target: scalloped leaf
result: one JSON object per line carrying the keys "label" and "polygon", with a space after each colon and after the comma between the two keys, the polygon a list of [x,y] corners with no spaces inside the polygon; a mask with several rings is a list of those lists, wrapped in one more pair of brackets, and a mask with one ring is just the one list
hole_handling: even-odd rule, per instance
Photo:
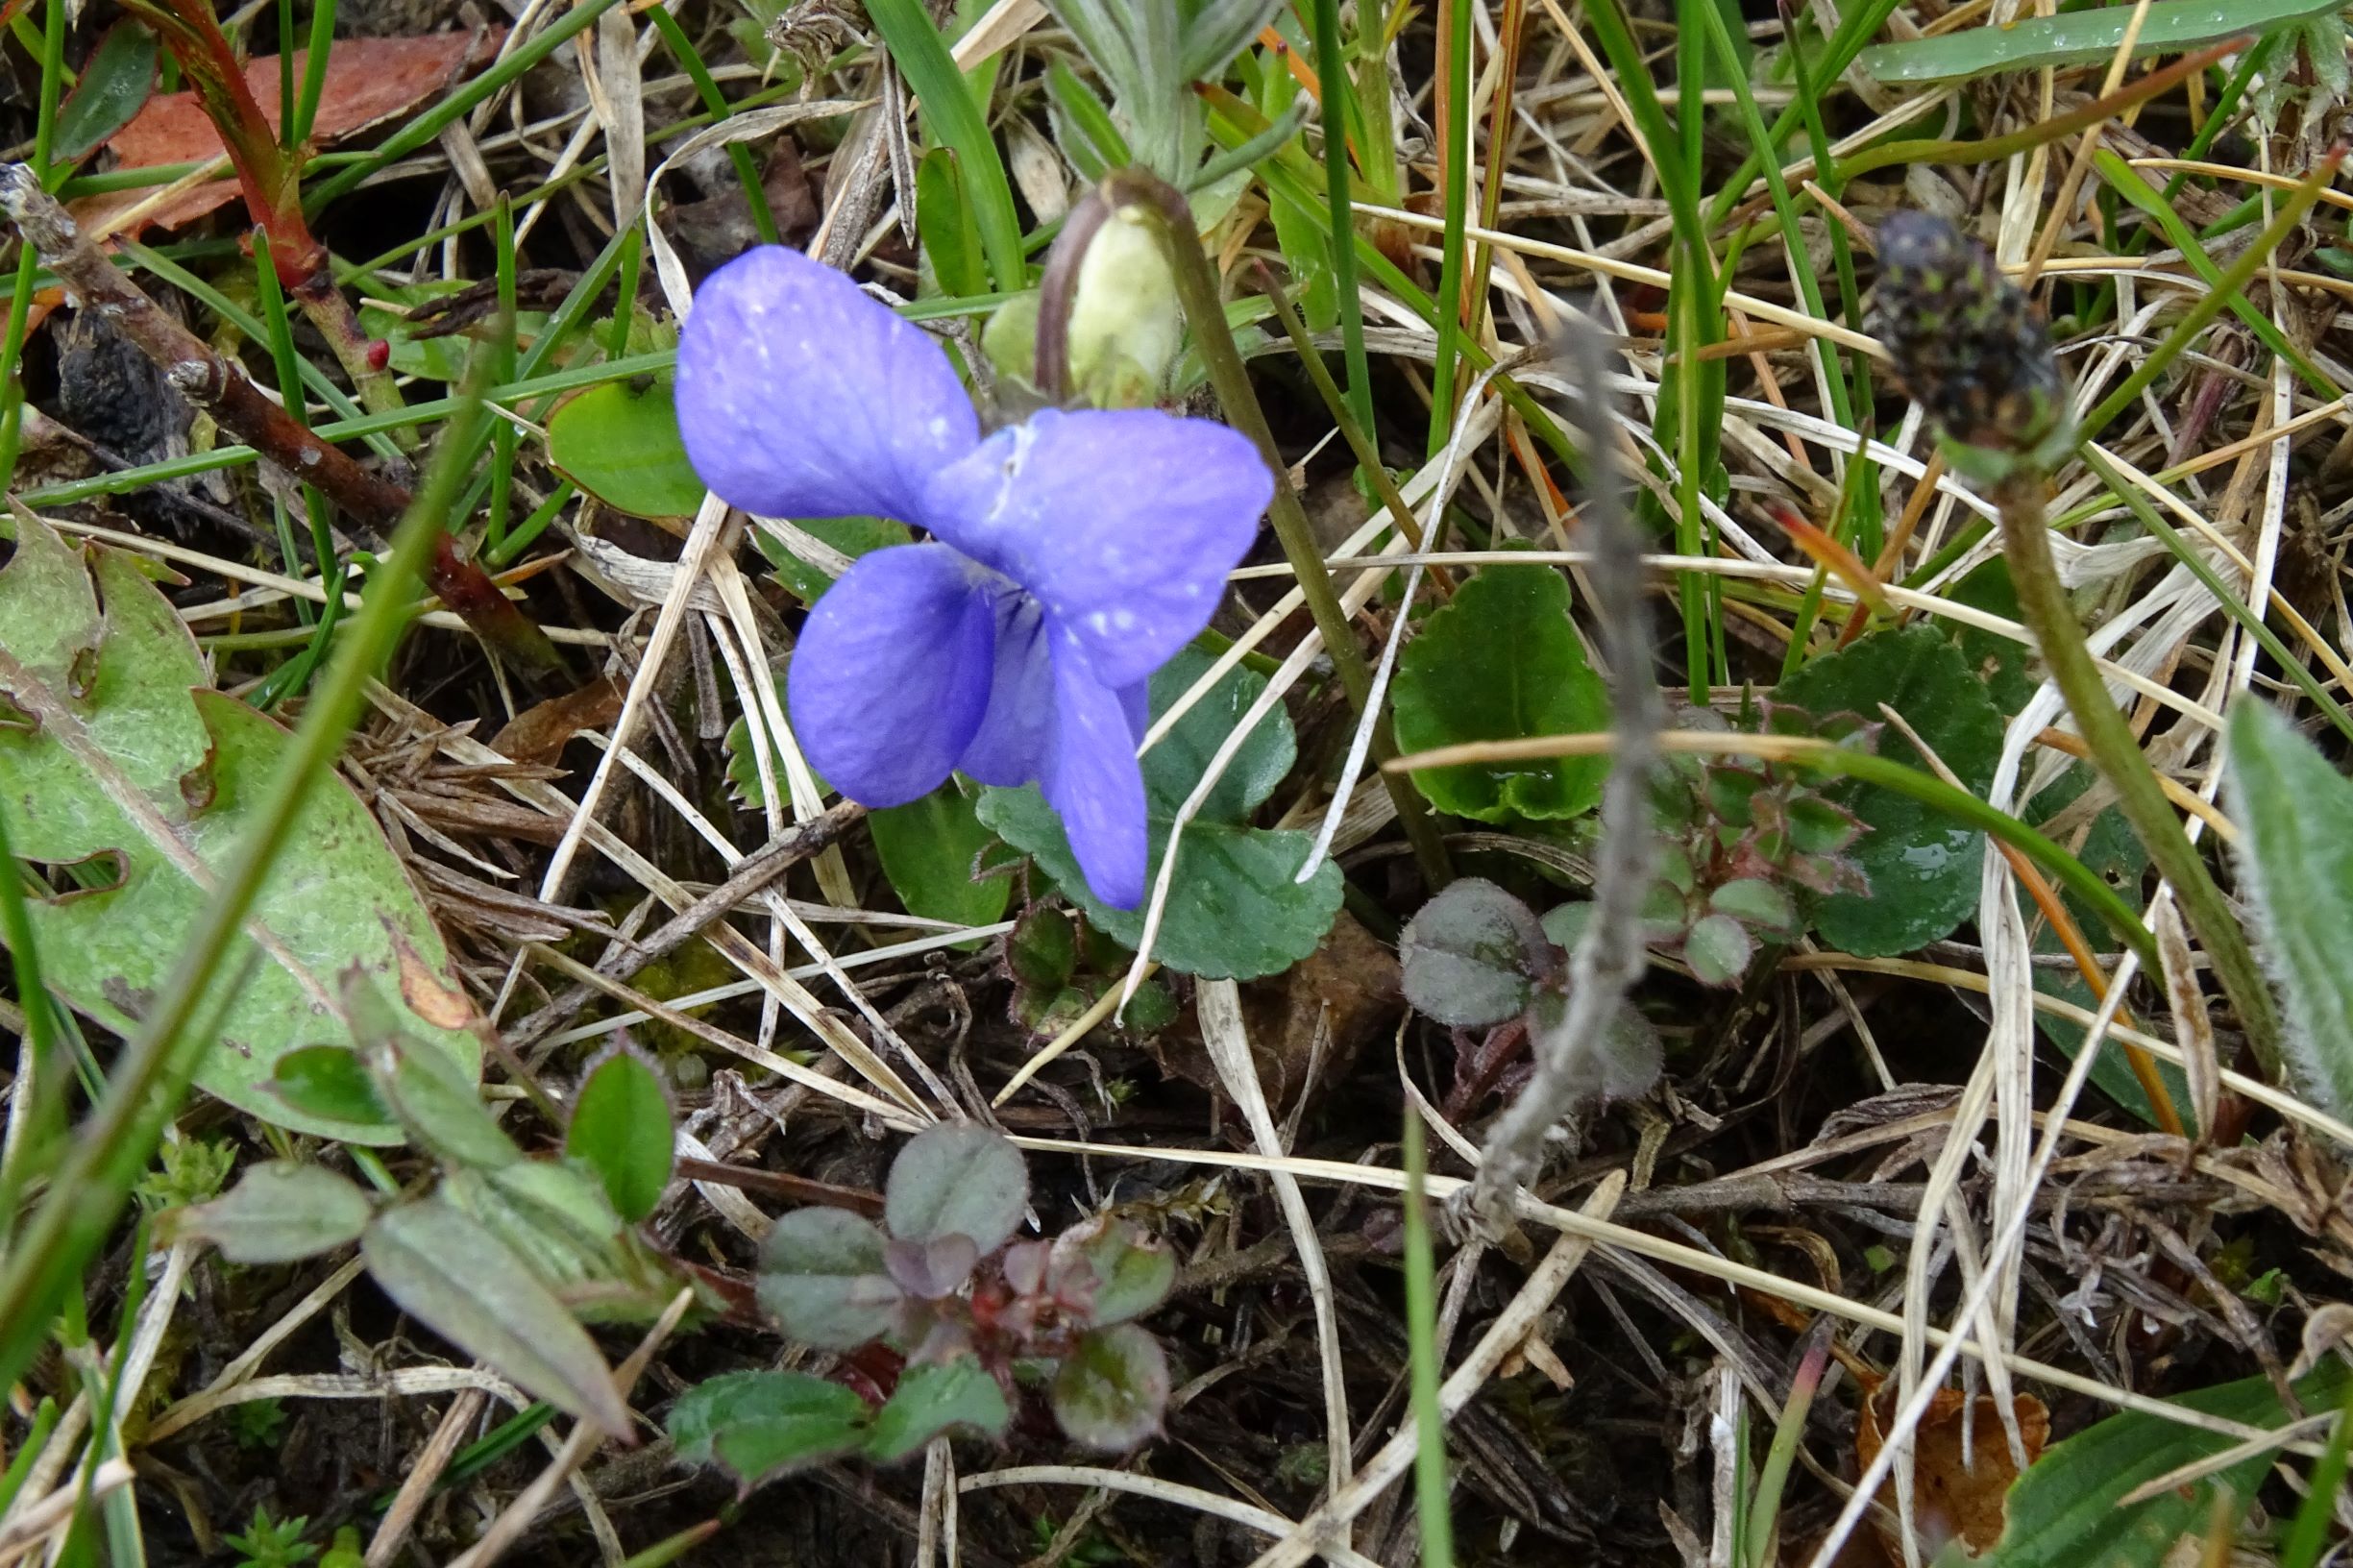
{"label": "scalloped leaf", "polygon": [[[1975,912],[1984,836],[1911,798],[1881,788],[1849,782],[1823,792],[1854,812],[1869,829],[1849,853],[1871,884],[1869,894],[1841,894],[1808,898],[1808,916],[1826,943],[1862,957],[1901,955],[1947,935]],[[1900,713],[1969,790],[1981,795],[1990,783],[2003,730],[2003,718],[1988,689],[1960,650],[1935,627],[1923,625],[1872,634],[1838,651],[1816,656],[1775,689],[1775,701],[1802,708],[1819,720],[1845,712],[1875,723],[1882,701]],[[1925,767],[1913,747],[1890,726],[1879,734],[1879,752],[1914,767]]]}
{"label": "scalloped leaf", "polygon": [[[1401,750],[1417,752],[1468,742],[1511,740],[1607,729],[1607,688],[1590,667],[1571,620],[1567,577],[1551,566],[1511,565],[1485,566],[1434,613],[1399,659],[1393,689],[1394,732]],[[1596,808],[1609,762],[1604,756],[1490,766],[1476,765],[1422,770],[1411,775],[1419,791],[1441,811],[1487,821],[1573,819]]]}
{"label": "scalloped leaf", "polygon": [[1011,1421],[1011,1411],[1001,1387],[976,1359],[967,1356],[943,1364],[917,1364],[906,1369],[890,1398],[874,1415],[865,1453],[876,1462],[891,1462],[918,1451],[937,1435],[961,1426],[995,1437],[1003,1434]]}
{"label": "scalloped leaf", "polygon": [[[209,687],[207,671],[186,626],[132,557],[96,545],[74,549],[38,519],[19,514],[15,553],[0,571],[0,696],[32,722],[0,724],[0,785],[17,855],[43,868],[55,894],[29,907],[48,983],[79,1012],[119,1034],[133,1032],[208,911],[210,888],[243,844],[289,738],[282,726]],[[355,1044],[341,988],[356,973],[397,1017],[402,1034],[433,1052],[470,1085],[478,1076],[479,1042],[462,1024],[462,992],[424,903],[366,808],[339,774],[320,779],[199,1011],[216,1022],[217,1043],[197,1066],[196,1085],[250,1115],[298,1131],[375,1145],[400,1141],[397,1126],[305,1112],[268,1087],[278,1061],[304,1046]]]}

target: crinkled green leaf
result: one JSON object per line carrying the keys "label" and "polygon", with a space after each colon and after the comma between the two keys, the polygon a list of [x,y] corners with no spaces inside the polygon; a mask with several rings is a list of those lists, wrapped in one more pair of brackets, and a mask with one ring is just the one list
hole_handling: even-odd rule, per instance
{"label": "crinkled green leaf", "polygon": [[669,1182],[674,1154],[672,1107],[659,1074],[648,1059],[632,1049],[623,1047],[603,1056],[586,1074],[573,1105],[565,1141],[566,1154],[596,1172],[616,1211],[625,1219],[636,1223],[651,1213]]}
{"label": "crinkled green leaf", "polygon": [[2298,1090],[2315,1104],[2341,1117],[2353,1110],[2353,787],[2309,740],[2260,699],[2244,698],[2230,715],[2228,771],[2233,813],[2244,829],[2236,859],[2262,941],[2259,950],[2279,991],[2289,1025],[2281,1053]]}
{"label": "crinkled green leaf", "polygon": [[[1295,881],[1313,841],[1306,832],[1254,828],[1245,821],[1289,772],[1296,751],[1290,723],[1279,706],[1257,724],[1187,828],[1153,956],[1169,969],[1217,978],[1251,978],[1281,971],[1313,952],[1338,913],[1342,883],[1337,867],[1327,861],[1305,885]],[[1192,708],[1142,760],[1150,821],[1150,864],[1158,873],[1175,813],[1203,775],[1209,760],[1265,685],[1256,674],[1237,668]],[[977,814],[1005,842],[1027,854],[1087,916],[1092,926],[1132,949],[1141,941],[1145,909],[1115,910],[1090,893],[1057,816],[1035,788],[985,790]],[[1152,712],[1162,714],[1209,668],[1210,658],[1190,649],[1181,651],[1151,681]]]}
{"label": "crinkled green leaf", "polygon": [[[210,888],[257,823],[254,815],[287,746],[285,729],[211,688],[187,627],[133,559],[96,545],[73,550],[43,523],[19,515],[15,553],[0,571],[0,697],[33,723],[0,724],[0,784],[17,854],[43,867],[54,893],[29,909],[48,982],[77,1010],[119,1033],[134,1033],[208,908]],[[404,978],[456,995],[443,943],[409,879],[360,799],[338,775],[320,779],[233,945],[198,1013],[216,1021],[217,1042],[197,1066],[197,1085],[250,1114],[289,1128],[359,1143],[398,1142],[397,1127],[305,1113],[267,1086],[279,1059],[306,1045],[355,1043],[339,988],[355,969],[399,1016],[403,1032],[471,1082],[478,1070],[479,1044],[468,1030],[429,1021],[404,1001]]]}
{"label": "crinkled green leaf", "polygon": [[1051,1407],[1066,1434],[1082,1445],[1111,1452],[1129,1450],[1159,1431],[1171,1385],[1164,1351],[1152,1335],[1130,1322],[1084,1334],[1059,1366],[1049,1392]]}
{"label": "crinkled green leaf", "polygon": [[[2005,1532],[1997,1546],[1973,1559],[1978,1568],[2167,1568],[2184,1535],[2202,1535],[2213,1514],[2215,1488],[2227,1485],[2243,1512],[2277,1455],[2258,1453],[2210,1477],[2164,1489],[2144,1503],[2120,1507],[2120,1499],[2148,1482],[2234,1446],[2236,1439],[2136,1410],[2113,1415],[2049,1449],[2010,1487]],[[2260,1376],[2174,1397],[2166,1403],[2258,1428],[2275,1429],[2289,1417],[2270,1380]],[[2349,1373],[2335,1359],[2294,1386],[2307,1412],[2326,1409],[2339,1402]]]}
{"label": "crinkled green leaf", "polygon": [[477,1220],[436,1195],[386,1211],[370,1223],[361,1239],[362,1254],[378,1286],[402,1308],[456,1346],[539,1398],[593,1424],[608,1435],[626,1440],[630,1432],[628,1411],[595,1343],[560,1302],[515,1252]]}
{"label": "crinkled green leaf", "polygon": [[969,1237],[984,1255],[1009,1240],[1023,1217],[1028,1199],[1028,1175],[1022,1155],[1004,1136],[980,1125],[941,1123],[927,1128],[911,1139],[895,1160],[886,1183],[886,1224],[894,1238],[920,1242],[955,1234]]}
{"label": "crinkled green leaf", "polygon": [[780,1217],[764,1242],[757,1281],[758,1299],[792,1337],[820,1349],[847,1350],[878,1338],[890,1326],[890,1311],[901,1298],[898,1286],[887,1276],[884,1253],[888,1238],[873,1223],[844,1210],[815,1206],[793,1211]]}
{"label": "crinkled green leaf", "polygon": [[[1485,566],[1435,613],[1400,657],[1393,687],[1394,731],[1401,750],[1416,752],[1470,742],[1501,741],[1606,729],[1608,722],[1607,689],[1590,667],[1571,621],[1568,579],[1551,566]],[[1423,770],[1412,775],[1418,788],[1439,810],[1490,822],[1522,818],[1552,820],[1578,817],[1597,806],[1608,760],[1596,757]]]}
{"label": "crinkled green leaf", "polygon": [[674,1404],[666,1425],[679,1458],[689,1463],[719,1463],[748,1488],[796,1469],[853,1452],[866,1441],[871,1414],[864,1400],[847,1388],[805,1373],[786,1371],[745,1371],[719,1375],[690,1388]]}
{"label": "crinkled green leaf", "polygon": [[970,1428],[994,1438],[1004,1433],[1012,1415],[1000,1385],[976,1359],[966,1355],[944,1364],[919,1364],[906,1368],[890,1399],[874,1415],[865,1451],[876,1462],[890,1462],[920,1450],[933,1437],[957,1427]]}
{"label": "crinkled green leaf", "polygon": [[641,391],[618,380],[593,387],[565,402],[549,420],[549,458],[555,467],[583,489],[620,510],[646,517],[688,516],[699,508],[705,489],[688,458],[678,432],[674,396],[667,381],[658,381]]}
{"label": "crinkled green leaf", "polygon": [[178,1236],[212,1241],[231,1262],[252,1264],[289,1262],[315,1256],[358,1239],[374,1212],[369,1196],[348,1179],[318,1164],[272,1162],[249,1167],[230,1191],[212,1201],[180,1212],[176,1223]]}
{"label": "crinkled green leaf", "polygon": [[903,805],[870,811],[868,821],[887,878],[910,914],[969,925],[991,924],[1001,917],[1012,895],[1011,878],[1001,875],[974,880],[974,861],[994,837],[978,819],[975,800],[959,780],[951,779],[931,794]]}
{"label": "crinkled green leaf", "polygon": [[1514,1017],[1526,1008],[1535,982],[1552,968],[1552,947],[1530,908],[1498,886],[1478,877],[1458,878],[1426,903],[1406,925],[1400,939],[1403,988],[1409,1002],[1424,1015],[1448,1027],[1483,1027]]}
{"label": "crinkled green leaf", "polygon": [[[1948,935],[1976,909],[1983,835],[1907,796],[1875,786],[1842,783],[1824,792],[1858,815],[1868,830],[1850,851],[1871,885],[1868,894],[1841,894],[1808,899],[1810,919],[1826,943],[1861,956],[1903,954]],[[1881,702],[1899,712],[1971,792],[1982,794],[1990,782],[2003,732],[2003,719],[1986,686],[1954,645],[1930,625],[1874,633],[1838,651],[1814,657],[1775,690],[1776,700],[1803,708],[1819,720],[1843,712],[1879,723]],[[1926,767],[1910,744],[1891,726],[1879,735],[1880,753],[1914,767]]]}

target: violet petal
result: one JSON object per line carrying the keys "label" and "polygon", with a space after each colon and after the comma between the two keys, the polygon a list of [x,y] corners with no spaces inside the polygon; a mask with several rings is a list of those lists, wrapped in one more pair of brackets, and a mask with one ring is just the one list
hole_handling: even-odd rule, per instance
{"label": "violet petal", "polygon": [[1051,617],[1084,647],[1094,679],[1113,688],[1143,680],[1207,625],[1228,574],[1247,551],[1272,490],[1272,478],[1250,441],[1223,426],[1149,410],[1048,410],[994,436],[938,475],[925,495],[926,523],[939,536],[1008,576],[1041,600]]}
{"label": "violet petal", "polygon": [[1054,691],[1042,609],[1037,600],[1006,585],[994,600],[994,666],[985,718],[956,765],[958,771],[984,784],[1017,788],[1042,776],[1054,733]]}
{"label": "violet petal", "polygon": [[993,616],[984,573],[946,546],[928,544],[888,548],[863,556],[823,597],[810,614],[792,659],[788,696],[794,731],[811,765],[846,797],[879,808],[918,799],[945,780],[982,723],[993,662]]}
{"label": "violet petal", "polygon": [[679,342],[675,392],[679,429],[690,457],[703,482],[731,504],[767,517],[814,518],[870,513],[919,524],[924,487],[935,471],[970,452],[978,438],[977,417],[946,354],[925,333],[861,291],[846,276],[795,251],[764,245],[719,268],[699,289]]}
{"label": "violet petal", "polygon": [[1057,726],[1053,755],[1042,780],[1044,796],[1060,814],[1069,845],[1093,894],[1104,903],[1120,909],[1133,909],[1142,898],[1148,851],[1145,794],[1134,741],[1119,693],[1097,677],[1083,645],[1056,623],[1048,621]]}

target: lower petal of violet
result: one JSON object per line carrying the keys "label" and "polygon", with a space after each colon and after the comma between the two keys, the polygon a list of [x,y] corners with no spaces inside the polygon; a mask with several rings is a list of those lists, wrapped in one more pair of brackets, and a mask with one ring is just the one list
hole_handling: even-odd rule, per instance
{"label": "lower petal of violet", "polygon": [[989,705],[994,659],[995,619],[987,574],[947,546],[930,544],[889,548],[861,557],[813,608],[791,661],[788,697],[796,736],[812,766],[844,796],[871,807],[888,807],[919,798],[945,780],[979,730]]}
{"label": "lower petal of violet", "polygon": [[994,662],[985,719],[956,765],[958,771],[984,784],[1016,788],[1042,777],[1051,747],[1055,722],[1055,695],[1042,609],[1034,599],[1004,583],[994,595]]}
{"label": "lower petal of violet", "polygon": [[1148,856],[1146,799],[1126,702],[1121,693],[1098,680],[1082,644],[1048,622],[1057,734],[1042,782],[1045,798],[1060,814],[1068,842],[1095,897],[1122,910],[1136,907],[1143,896]]}

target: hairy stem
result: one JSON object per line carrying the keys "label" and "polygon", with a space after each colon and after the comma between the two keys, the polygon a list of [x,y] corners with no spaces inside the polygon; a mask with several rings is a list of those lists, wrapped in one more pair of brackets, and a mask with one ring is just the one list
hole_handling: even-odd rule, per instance
{"label": "hairy stem", "polygon": [[[1371,696],[1371,675],[1274,440],[1226,321],[1217,283],[1183,195],[1148,170],[1133,167],[1108,175],[1102,189],[1111,206],[1140,205],[1156,218],[1193,341],[1230,421],[1257,446],[1275,481],[1269,519],[1354,712],[1362,719]],[[1434,891],[1451,881],[1452,871],[1444,845],[1417,790],[1409,778],[1385,774],[1386,787],[1426,880]],[[1385,761],[1398,754],[1388,719],[1385,713],[1375,718],[1373,754]]]}
{"label": "hairy stem", "polygon": [[1492,1235],[1500,1236],[1511,1227],[1516,1194],[1540,1165],[1545,1136],[1575,1106],[1592,1081],[1581,1059],[1602,1045],[1606,1028],[1647,965],[1641,911],[1660,847],[1652,816],[1651,788],[1663,715],[1644,605],[1641,540],[1624,504],[1613,435],[1603,402],[1606,372],[1597,331],[1580,319],[1566,325],[1560,341],[1581,394],[1573,413],[1586,451],[1592,481],[1581,524],[1594,552],[1588,577],[1612,672],[1613,761],[1603,797],[1591,915],[1571,956],[1566,1017],[1557,1032],[1531,1035],[1533,1077],[1489,1132],[1469,1206]]}
{"label": "hairy stem", "polygon": [[2027,469],[2005,480],[1996,492],[2006,555],[2024,621],[2098,771],[2118,795],[2118,805],[2153,863],[2171,888],[2180,910],[2213,964],[2214,970],[2266,1072],[2277,1076],[2280,1025],[2272,996],[2237,919],[2184,829],[2124,717],[2112,700],[2059,576],[2049,546],[2042,477]]}

